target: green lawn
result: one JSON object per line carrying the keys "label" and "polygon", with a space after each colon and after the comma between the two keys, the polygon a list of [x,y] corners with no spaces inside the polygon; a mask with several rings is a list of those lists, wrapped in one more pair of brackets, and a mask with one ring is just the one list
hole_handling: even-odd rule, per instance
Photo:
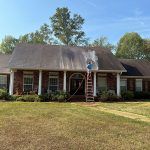
{"label": "green lawn", "polygon": [[[123,149],[127,150],[134,149],[138,150],[146,149],[148,150],[150,146],[150,124],[145,122],[137,121],[130,119],[113,115],[113,114],[106,113],[92,109],[83,105],[72,103],[37,103],[5,102],[0,102],[0,150],[48,150],[52,149],[57,150],[57,149],[66,150],[79,150],[77,149],[86,150],[100,150],[111,149],[119,150]],[[111,104],[115,106],[115,103]]]}
{"label": "green lawn", "polygon": [[128,112],[137,114],[146,116],[150,118],[150,102],[119,102],[117,103],[100,103],[97,105],[95,106],[97,107],[102,106],[102,107],[116,110]]}

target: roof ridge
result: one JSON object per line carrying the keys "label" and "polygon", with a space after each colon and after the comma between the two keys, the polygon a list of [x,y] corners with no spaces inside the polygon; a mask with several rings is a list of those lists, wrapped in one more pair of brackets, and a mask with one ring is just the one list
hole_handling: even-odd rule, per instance
{"label": "roof ridge", "polygon": [[128,60],[141,61],[148,61],[149,63],[149,60],[147,59],[130,59],[122,58],[118,58],[118,60]]}
{"label": "roof ridge", "polygon": [[91,49],[89,48],[94,49],[99,49],[97,48],[104,50],[112,52],[110,51],[112,50],[103,47],[97,46],[83,46],[69,45],[63,45],[49,44],[35,43],[27,43],[23,42],[25,43],[19,43],[15,46],[17,47],[18,46],[24,45],[35,46],[39,46],[37,45],[42,46],[47,46],[60,47],[76,48]]}

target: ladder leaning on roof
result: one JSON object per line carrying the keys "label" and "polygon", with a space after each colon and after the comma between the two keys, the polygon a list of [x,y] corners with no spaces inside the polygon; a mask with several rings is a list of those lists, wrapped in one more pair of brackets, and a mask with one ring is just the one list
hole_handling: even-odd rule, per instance
{"label": "ladder leaning on roof", "polygon": [[88,72],[87,74],[86,87],[86,102],[94,102],[94,95],[93,86],[93,82],[92,75],[88,75]]}

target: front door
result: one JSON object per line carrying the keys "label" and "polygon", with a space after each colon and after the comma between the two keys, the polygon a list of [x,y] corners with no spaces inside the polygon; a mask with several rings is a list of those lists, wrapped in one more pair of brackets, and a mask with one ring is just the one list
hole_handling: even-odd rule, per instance
{"label": "front door", "polygon": [[73,95],[73,94],[76,95],[85,95],[85,80],[83,76],[73,76],[70,80],[70,94]]}

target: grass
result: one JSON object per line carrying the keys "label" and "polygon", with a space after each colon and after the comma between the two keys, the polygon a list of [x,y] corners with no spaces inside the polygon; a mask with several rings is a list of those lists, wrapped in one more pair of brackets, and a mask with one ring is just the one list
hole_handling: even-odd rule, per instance
{"label": "grass", "polygon": [[[150,145],[150,124],[122,117],[116,116],[112,114],[106,113],[91,109],[82,105],[77,105],[73,103],[32,103],[10,102],[4,102],[0,104],[0,150],[34,150],[32,149],[41,150],[57,149],[66,150],[75,150],[79,149],[94,150],[116,149],[114,150],[127,149],[149,149]],[[112,104],[115,105],[115,103]]]}
{"label": "grass", "polygon": [[121,111],[128,112],[140,115],[142,115],[146,116],[150,118],[150,102],[119,102],[117,103],[100,103],[97,105],[96,106],[96,107],[101,106],[105,108],[114,109],[112,110],[117,110]]}

